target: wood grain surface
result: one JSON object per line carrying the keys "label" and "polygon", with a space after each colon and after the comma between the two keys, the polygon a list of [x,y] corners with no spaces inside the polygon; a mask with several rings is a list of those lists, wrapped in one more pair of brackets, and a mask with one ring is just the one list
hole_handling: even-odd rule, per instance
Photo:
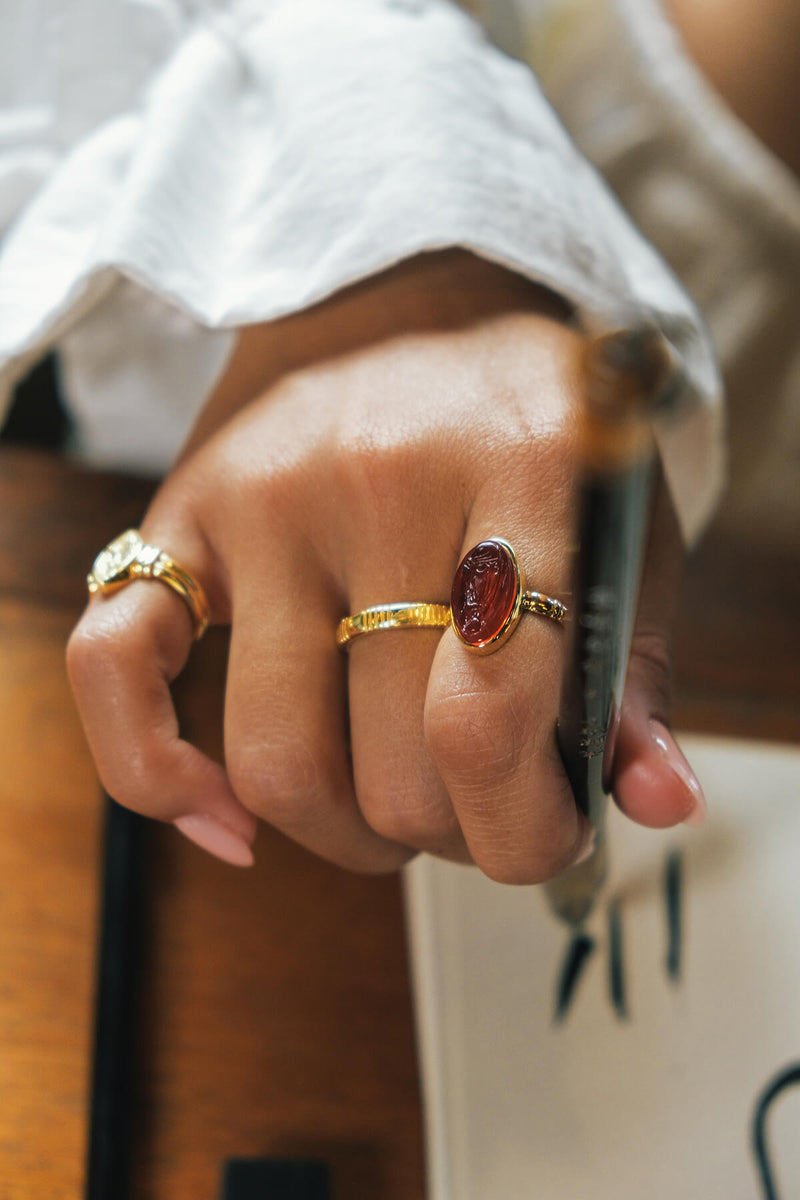
{"label": "wood grain surface", "polygon": [[[269,829],[259,833],[254,870],[243,873],[217,863],[167,829],[152,825],[147,839],[147,968],[135,1142],[134,1200],[216,1200],[223,1159],[251,1155],[322,1157],[332,1165],[334,1200],[422,1200],[424,1192],[421,1123],[399,880],[353,876],[320,862]],[[101,808],[98,787],[70,698],[63,666],[63,643],[84,599],[83,577],[93,554],[113,535],[139,519],[151,487],[146,482],[79,470],[41,452],[0,449],[0,1038],[0,1200],[80,1200],[84,1160]],[[743,562],[734,548],[711,538],[687,572],[677,638],[677,724],[706,732],[796,740],[800,734],[800,575],[794,562]],[[197,649],[177,691],[186,734],[219,755],[226,638],[216,630]]]}
{"label": "wood grain surface", "polygon": [[[323,1158],[331,1165],[334,1200],[412,1200],[423,1195],[421,1120],[400,892],[397,877],[358,877],[324,864],[267,828],[258,835],[255,869],[241,872],[213,860],[167,828],[151,825],[146,849],[148,885],[146,977],[133,1195],[136,1200],[216,1200],[223,1159],[244,1156]],[[84,602],[84,575],[96,550],[124,526],[137,523],[150,489],[146,483],[76,470],[39,452],[0,450],[0,818],[0,1200],[80,1200],[84,1165],[101,806],[98,786],[71,701],[63,665],[65,639]],[[226,638],[215,630],[196,651],[177,690],[186,734],[219,754]]]}

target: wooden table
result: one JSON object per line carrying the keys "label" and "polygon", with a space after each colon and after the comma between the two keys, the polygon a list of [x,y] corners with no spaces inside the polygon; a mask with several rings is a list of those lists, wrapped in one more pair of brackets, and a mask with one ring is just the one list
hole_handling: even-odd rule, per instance
{"label": "wooden table", "polygon": [[[256,869],[240,873],[209,858],[166,828],[152,825],[148,837],[148,988],[140,1053],[143,1119],[136,1129],[134,1200],[217,1200],[221,1162],[228,1156],[322,1157],[331,1163],[334,1200],[422,1200],[424,1193],[421,1122],[399,880],[353,876],[324,864],[267,828],[258,836]],[[101,808],[95,776],[70,699],[63,667],[63,642],[83,604],[83,576],[94,551],[122,528],[137,523],[150,491],[146,483],[76,469],[42,453],[0,448],[0,1050],[0,1200],[80,1200],[83,1171]],[[800,736],[800,576],[794,563],[771,560],[748,564],[748,578],[759,581],[756,604],[742,591],[740,559],[732,548],[712,539],[688,572],[677,644],[679,728],[798,740]],[[214,631],[195,652],[179,689],[186,734],[219,753],[221,720],[215,697],[224,668],[225,639]]]}

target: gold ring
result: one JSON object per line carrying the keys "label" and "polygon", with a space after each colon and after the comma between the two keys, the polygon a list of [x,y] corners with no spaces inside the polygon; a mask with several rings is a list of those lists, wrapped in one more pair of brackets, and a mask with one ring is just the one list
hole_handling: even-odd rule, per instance
{"label": "gold ring", "polygon": [[135,579],[154,579],[163,582],[180,596],[189,610],[193,624],[194,640],[200,640],[209,624],[209,605],[203,589],[190,573],[157,547],[146,543],[136,529],[129,529],[110,542],[97,556],[87,577],[87,585],[90,594],[110,595]]}
{"label": "gold ring", "polygon": [[446,628],[451,626],[463,644],[480,653],[494,652],[510,637],[524,612],[533,613],[562,624],[567,616],[567,607],[560,601],[537,591],[526,590],[524,575],[512,546],[504,539],[495,536],[478,543],[464,557],[456,570],[449,604],[422,602],[387,603],[362,610],[341,620],[336,631],[336,644],[341,647],[361,634],[399,628]]}
{"label": "gold ring", "polygon": [[376,606],[363,610],[344,618],[340,621],[336,631],[336,643],[340,648],[359,635],[384,630],[403,628],[447,628],[451,622],[450,607],[445,604],[421,602],[400,602]]}

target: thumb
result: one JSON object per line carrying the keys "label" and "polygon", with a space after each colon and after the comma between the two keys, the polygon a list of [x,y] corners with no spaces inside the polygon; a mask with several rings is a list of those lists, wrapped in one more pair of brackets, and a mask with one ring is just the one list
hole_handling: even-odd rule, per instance
{"label": "thumb", "polygon": [[666,485],[661,479],[657,490],[637,615],[612,766],[612,789],[619,808],[636,823],[655,828],[669,827],[679,823],[702,824],[706,814],[706,803],[700,784],[670,730],[671,688],[671,632],[684,551],[677,522]]}

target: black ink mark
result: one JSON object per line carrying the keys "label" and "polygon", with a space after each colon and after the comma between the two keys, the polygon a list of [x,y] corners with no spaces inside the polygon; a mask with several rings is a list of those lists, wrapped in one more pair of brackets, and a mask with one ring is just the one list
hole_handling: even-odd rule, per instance
{"label": "black ink mark", "polygon": [[620,906],[618,900],[612,900],[608,907],[609,975],[609,995],[612,1006],[620,1019],[628,1019],[623,954],[622,927]]}
{"label": "black ink mark", "polygon": [[779,1200],[770,1163],[766,1140],[766,1119],[770,1106],[775,1098],[786,1088],[800,1083],[800,1063],[795,1063],[785,1068],[770,1081],[756,1102],[752,1126],[752,1146],[763,1192],[764,1200]]}
{"label": "black ink mark", "polygon": [[667,944],[666,967],[670,980],[676,983],[680,981],[682,962],[683,915],[682,911],[683,871],[682,851],[675,849],[667,855],[664,874],[664,894],[666,910],[668,943]]}
{"label": "black ink mark", "polygon": [[571,939],[558,981],[554,1019],[555,1024],[562,1023],[566,1017],[585,965],[595,948],[595,941],[585,933],[577,933]]}

